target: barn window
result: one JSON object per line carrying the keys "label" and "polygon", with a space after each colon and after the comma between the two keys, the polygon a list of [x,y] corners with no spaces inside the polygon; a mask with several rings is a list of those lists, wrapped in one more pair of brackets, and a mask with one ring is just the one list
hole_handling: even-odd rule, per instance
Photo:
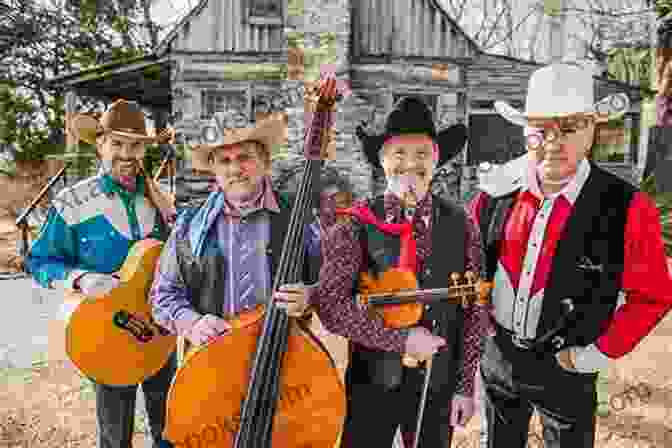
{"label": "barn window", "polygon": [[248,4],[248,19],[251,24],[283,24],[283,19],[286,0],[247,0]]}
{"label": "barn window", "polygon": [[246,93],[241,91],[205,90],[201,92],[201,120],[210,120],[217,114],[223,114],[226,116],[230,116],[234,115],[243,117],[249,120],[249,112],[248,101]]}

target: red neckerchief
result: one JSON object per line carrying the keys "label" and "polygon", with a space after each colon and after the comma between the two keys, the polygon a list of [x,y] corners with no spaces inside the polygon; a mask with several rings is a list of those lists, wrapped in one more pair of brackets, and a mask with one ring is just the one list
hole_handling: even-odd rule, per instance
{"label": "red neckerchief", "polygon": [[368,206],[362,205],[346,208],[336,208],[336,214],[345,214],[357,217],[362,223],[375,225],[377,228],[385,233],[393,235],[399,235],[401,240],[398,268],[402,270],[406,270],[415,273],[417,268],[417,254],[416,241],[413,234],[413,227],[411,222],[396,224],[385,223],[375,216]]}

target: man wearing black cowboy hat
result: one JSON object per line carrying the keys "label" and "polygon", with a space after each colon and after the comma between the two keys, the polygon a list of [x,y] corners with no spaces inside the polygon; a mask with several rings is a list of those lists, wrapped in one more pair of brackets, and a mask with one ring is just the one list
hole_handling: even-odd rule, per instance
{"label": "man wearing black cowboy hat", "polygon": [[[478,230],[462,208],[447,202],[429,192],[429,185],[436,168],[461,151],[466,140],[466,128],[459,124],[437,134],[429,108],[416,98],[403,98],[388,118],[385,134],[370,137],[360,128],[358,132],[366,158],[374,168],[382,166],[389,184],[384,195],[340,211],[353,218],[333,225],[324,236],[319,286],[310,298],[325,329],[349,339],[350,351],[349,367],[346,374],[348,409],[341,445],[350,447],[389,448],[400,425],[409,447],[413,436],[424,375],[422,369],[402,367],[402,355],[409,355],[418,360],[428,360],[443,346],[434,363],[420,443],[425,448],[449,447],[454,424],[465,425],[473,413],[473,382],[480,346],[482,314],[474,306],[463,311],[453,304],[436,304],[426,308],[421,323],[411,328],[397,329],[386,327],[381,317],[356,303],[355,297],[361,289],[356,284],[360,274],[385,271],[391,268],[401,268],[416,274],[421,288],[446,287],[451,272],[478,271],[480,263],[480,238]],[[438,323],[438,336],[429,331],[431,321]],[[410,244],[416,246],[418,252],[407,250]]]}

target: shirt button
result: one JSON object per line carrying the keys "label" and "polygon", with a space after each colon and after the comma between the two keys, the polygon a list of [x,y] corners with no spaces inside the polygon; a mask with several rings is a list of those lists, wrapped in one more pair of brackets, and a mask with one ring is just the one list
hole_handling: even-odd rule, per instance
{"label": "shirt button", "polygon": [[87,238],[83,237],[81,238],[81,242],[86,242],[87,240]]}

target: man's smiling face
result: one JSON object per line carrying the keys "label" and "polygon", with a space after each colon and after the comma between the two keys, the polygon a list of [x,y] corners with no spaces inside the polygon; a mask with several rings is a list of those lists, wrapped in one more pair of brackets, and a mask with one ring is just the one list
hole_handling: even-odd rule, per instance
{"label": "man's smiling face", "polygon": [[418,197],[423,197],[427,192],[435,171],[435,162],[433,158],[433,141],[429,136],[422,134],[409,134],[394,137],[386,142],[381,151],[381,163],[391,190],[400,197],[410,189],[414,191]]}

